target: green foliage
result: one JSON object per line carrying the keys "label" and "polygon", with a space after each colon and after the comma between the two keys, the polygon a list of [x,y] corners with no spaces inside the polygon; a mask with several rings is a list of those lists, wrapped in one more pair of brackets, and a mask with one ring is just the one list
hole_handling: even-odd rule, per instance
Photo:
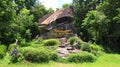
{"label": "green foliage", "polygon": [[65,8],[69,7],[71,5],[69,4],[63,4],[62,7]]}
{"label": "green foliage", "polygon": [[38,22],[39,19],[43,17],[43,16],[47,14],[52,13],[55,11],[51,8],[47,10],[44,5],[43,5],[40,3],[36,3],[35,6],[36,7],[32,9],[31,12],[34,16],[34,21],[37,22]]}
{"label": "green foliage", "polygon": [[8,48],[9,51],[12,51],[13,50],[15,45],[14,44],[10,44]]}
{"label": "green foliage", "polygon": [[51,52],[49,53],[50,59],[51,60],[56,61],[60,58],[59,57],[57,53],[58,52]]}
{"label": "green foliage", "polygon": [[85,43],[81,45],[81,49],[82,51],[86,51],[90,52],[91,50],[90,44],[86,43]]}
{"label": "green foliage", "polygon": [[[0,40],[1,40],[0,42],[4,44],[9,44],[14,42],[16,38],[17,39],[18,39],[20,42],[19,37],[23,39],[24,39],[26,40],[22,42],[26,42],[25,41],[27,42],[31,40],[37,36],[35,35],[38,35],[40,31],[40,28],[38,26],[38,19],[44,16],[45,14],[53,12],[53,10],[52,9],[48,9],[48,11],[43,5],[39,4],[41,5],[39,6],[36,1],[38,0],[32,0],[28,1],[24,0],[18,1],[20,0],[15,0],[14,2],[10,0],[4,0],[6,1],[1,1],[0,4],[1,4],[0,11],[0,18],[1,16],[0,21]],[[24,43],[20,45],[23,45],[21,46],[28,45]]]}
{"label": "green foliage", "polygon": [[17,4],[17,12],[18,12],[23,8],[32,9],[34,6],[37,0],[15,0],[14,3]]}
{"label": "green foliage", "polygon": [[77,38],[77,42],[80,46],[85,43],[85,42],[80,39],[82,38]]}
{"label": "green foliage", "polygon": [[72,45],[74,45],[77,39],[75,36],[74,37],[70,37],[68,40],[68,42]]}
{"label": "green foliage", "polygon": [[[0,1],[1,6],[0,7],[0,42],[4,44],[8,44],[14,40],[14,34],[12,32],[11,25],[13,22],[12,21],[14,16],[15,10],[14,11],[15,5],[11,0],[6,0],[4,1]],[[6,9],[7,9],[7,10],[6,11]]]}
{"label": "green foliage", "polygon": [[63,58],[58,58],[57,62],[64,63],[68,63],[68,60]]}
{"label": "green foliage", "polygon": [[21,46],[19,47],[25,47],[30,45],[30,43],[28,41],[27,43],[25,39],[22,39],[20,43],[21,44],[17,44]]}
{"label": "green foliage", "polygon": [[10,56],[10,63],[15,63],[20,62],[24,60],[24,56],[23,58],[22,53],[21,55],[20,52],[18,57],[12,56]]}
{"label": "green foliage", "polygon": [[115,19],[116,23],[120,23],[120,8],[116,9],[118,11],[118,13],[113,19],[114,21]]}
{"label": "green foliage", "polygon": [[82,53],[74,54],[70,54],[67,59],[68,59],[69,62],[81,63],[86,62],[93,62],[97,59],[96,58],[93,54],[86,52],[80,52]]}
{"label": "green foliage", "polygon": [[103,48],[100,46],[94,43],[95,44],[90,44],[91,50],[99,51],[103,51]]}
{"label": "green foliage", "polygon": [[55,39],[46,39],[48,40],[44,40],[43,43],[44,46],[54,46],[59,44],[59,40]]}
{"label": "green foliage", "polygon": [[43,39],[41,38],[36,39],[38,40],[33,40],[30,42],[30,46],[34,47],[38,47],[42,46]]}
{"label": "green foliage", "polygon": [[7,51],[6,54],[2,61],[2,63],[6,64],[10,64],[12,62],[10,61],[11,57],[10,55]]}
{"label": "green foliage", "polygon": [[97,5],[100,5],[98,4],[102,2],[102,0],[73,0],[73,5],[72,3],[73,6],[75,19],[74,22],[75,28],[76,26],[77,32],[80,36],[81,34],[81,38],[86,41],[90,40],[89,39],[89,35],[90,36],[87,30],[81,27],[83,26],[81,25],[83,22],[84,18],[85,18],[87,13],[89,12],[87,11],[94,10],[95,10]]}
{"label": "green foliage", "polygon": [[[119,21],[119,15],[120,11],[119,8],[120,6],[117,4],[120,4],[120,1],[116,0],[117,1],[107,0],[106,1],[102,3],[98,6],[97,5],[97,9],[95,10],[89,11],[86,16],[86,17],[83,22],[82,25],[84,29],[86,29],[89,34],[89,36],[92,36],[89,38],[92,38],[96,40],[94,41],[100,44],[103,44],[104,47],[109,48],[113,51],[115,52],[119,52],[119,44],[118,46],[120,39],[119,40],[120,34],[120,32],[119,27],[120,29],[119,24],[120,26]],[[110,6],[113,5],[115,6]]]}
{"label": "green foliage", "polygon": [[6,54],[4,58],[3,59],[3,64],[10,64],[20,62],[24,60],[24,58],[21,54],[17,57],[11,56],[7,51]]}
{"label": "green foliage", "polygon": [[72,45],[76,45],[76,48],[81,48],[82,45],[86,43],[80,39],[82,38],[79,38],[75,36],[74,37],[70,37],[68,40],[68,42]]}
{"label": "green foliage", "polygon": [[81,24],[83,25],[82,26],[85,30],[86,28],[88,32],[92,37],[93,38],[96,40],[100,38],[100,36],[101,36],[106,33],[107,29],[105,29],[109,26],[107,25],[109,21],[110,20],[107,20],[105,15],[103,13],[93,10],[91,11],[89,11],[86,16],[86,17],[83,21],[85,22]]}
{"label": "green foliage", "polygon": [[[20,53],[19,52],[19,48],[18,50],[19,45],[17,45],[18,52],[18,56],[17,57],[13,55],[10,55],[13,50],[14,50],[15,46],[15,44],[10,44],[8,48],[9,52],[8,50],[9,54],[9,55],[5,56],[10,59],[8,61],[10,62],[8,63],[13,63],[22,62],[20,61],[24,60],[24,58],[22,54]],[[7,52],[7,54],[8,54],[8,53]]]}
{"label": "green foliage", "polygon": [[28,40],[32,39],[31,38],[31,30],[30,26],[33,26],[34,22],[33,24],[33,17],[34,19],[33,15],[29,15],[29,13],[30,11],[24,8],[23,8],[18,15],[19,16],[16,16],[15,20],[14,18],[14,23],[12,27],[12,28],[16,28],[14,29],[13,30],[16,35],[16,38],[18,36],[22,38],[26,38]]}
{"label": "green foliage", "polygon": [[40,36],[37,40],[33,40],[34,43],[37,44],[42,44],[43,40]]}
{"label": "green foliage", "polygon": [[2,66],[7,67],[40,67],[38,66],[43,67],[59,67],[63,66],[68,67],[81,67],[79,66],[84,67],[101,67],[105,66],[109,67],[113,66],[111,67],[119,67],[120,65],[120,55],[118,54],[104,54],[104,55],[98,58],[97,61],[96,61],[92,63],[87,63],[89,62],[83,63],[65,63],[53,62],[47,63],[49,64],[44,63],[40,64],[42,63],[32,63],[24,61],[22,63],[12,64],[5,64],[5,62],[2,62],[5,60],[0,60],[1,62],[0,63],[0,67],[4,67]]}
{"label": "green foliage", "polygon": [[0,45],[0,59],[2,59],[6,54],[7,47],[4,45]]}
{"label": "green foliage", "polygon": [[49,13],[53,13],[55,11],[51,8],[50,8],[46,11]]}
{"label": "green foliage", "polygon": [[49,62],[50,56],[49,58],[49,54],[47,50],[48,49],[43,48],[39,48],[39,49],[31,47],[23,47],[25,48],[21,48],[21,52],[23,55],[25,59],[25,60],[33,62]]}
{"label": "green foliage", "polygon": [[94,43],[95,44],[90,44],[91,49],[91,53],[92,53],[96,56],[101,56],[103,53],[103,48],[100,46]]}

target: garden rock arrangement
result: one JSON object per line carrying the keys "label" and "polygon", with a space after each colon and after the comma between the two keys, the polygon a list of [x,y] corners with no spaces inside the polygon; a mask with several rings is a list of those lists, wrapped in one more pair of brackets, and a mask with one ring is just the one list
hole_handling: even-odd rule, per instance
{"label": "garden rock arrangement", "polygon": [[73,47],[75,46],[68,45],[66,46],[59,46],[57,49],[58,54],[61,58],[65,58],[69,55],[68,54],[72,53],[76,53],[80,52],[80,50],[75,48]]}
{"label": "garden rock arrangement", "polygon": [[[80,52],[80,49],[76,48],[76,46],[71,45],[68,43],[67,42],[65,38],[61,38],[63,39],[60,39],[61,44],[62,45],[58,46],[57,50],[58,54],[61,58],[65,58],[71,53],[76,53]],[[77,45],[77,44],[76,43],[76,45]]]}

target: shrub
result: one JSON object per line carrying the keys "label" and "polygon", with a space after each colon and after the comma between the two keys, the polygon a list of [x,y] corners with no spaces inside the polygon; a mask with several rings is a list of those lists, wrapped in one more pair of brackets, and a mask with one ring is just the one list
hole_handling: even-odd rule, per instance
{"label": "shrub", "polygon": [[84,43],[80,38],[78,39],[77,40],[78,48],[80,49],[82,44],[84,44]]}
{"label": "shrub", "polygon": [[82,38],[78,38],[77,41],[80,45],[86,43],[80,39]]}
{"label": "shrub", "polygon": [[[10,44],[8,48],[9,52],[13,51],[15,46],[15,44]],[[19,52],[19,45],[17,45],[17,48]]]}
{"label": "shrub", "polygon": [[4,45],[0,45],[0,59],[1,59],[5,56],[6,52],[6,46]]}
{"label": "shrub", "polygon": [[91,50],[91,54],[92,52],[95,56],[99,56],[103,54],[103,48],[99,46],[96,44],[90,44]]}
{"label": "shrub", "polygon": [[24,59],[23,55],[19,53],[19,56],[18,57],[12,56],[10,58],[10,62],[12,63],[21,62],[23,59],[24,61]]}
{"label": "shrub", "polygon": [[35,42],[35,44],[42,44],[43,39],[39,37]]}
{"label": "shrub", "polygon": [[76,41],[77,40],[75,36],[74,37],[70,37],[68,40],[68,41],[71,45],[75,45],[74,44]]}
{"label": "shrub", "polygon": [[92,49],[91,53],[98,57],[102,55],[103,55],[104,52],[100,51],[93,51]]}
{"label": "shrub", "polygon": [[26,42],[26,40],[25,39],[21,39],[18,45],[20,45],[22,47],[30,46],[30,43]]}
{"label": "shrub", "polygon": [[11,63],[10,59],[11,61],[11,57],[9,53],[7,51],[6,54],[4,58],[3,59],[3,64],[10,64]]}
{"label": "shrub", "polygon": [[80,52],[82,53],[74,54],[70,54],[67,59],[68,59],[69,62],[81,63],[86,62],[93,62],[97,59],[96,58],[92,53],[84,52]]}
{"label": "shrub", "polygon": [[33,62],[48,62],[49,60],[49,54],[47,50],[48,49],[43,48],[37,49],[38,48],[29,47],[25,47],[21,49],[21,53],[22,53],[26,61],[27,60]]}
{"label": "shrub", "polygon": [[43,43],[44,46],[51,46],[58,45],[59,44],[59,40],[55,39],[46,39],[48,40],[44,40]]}
{"label": "shrub", "polygon": [[68,60],[63,58],[58,58],[57,62],[64,63],[68,63]]}
{"label": "shrub", "polygon": [[3,64],[8,64],[13,63],[20,62],[25,59],[22,57],[24,56],[20,55],[17,57],[11,56],[7,51],[6,54],[3,60]]}
{"label": "shrub", "polygon": [[37,40],[33,40],[30,42],[30,46],[34,47],[38,47],[42,46],[42,42],[43,42],[42,38],[38,38]]}
{"label": "shrub", "polygon": [[[24,59],[21,53],[19,53],[19,48],[18,51],[18,56],[17,57],[14,55],[10,53],[14,50],[14,46],[16,46],[14,44],[10,44],[8,49],[10,54],[10,63],[14,63],[22,61]],[[17,48],[19,47],[18,45]]]}
{"label": "shrub", "polygon": [[42,46],[42,44],[37,44],[33,41],[31,42],[30,43],[31,48],[32,47],[37,47],[35,48]]}
{"label": "shrub", "polygon": [[15,45],[14,44],[10,44],[8,48],[9,51],[12,51],[13,50]]}
{"label": "shrub", "polygon": [[85,43],[81,45],[81,49],[82,51],[86,51],[90,52],[91,50],[90,44],[86,43]]}
{"label": "shrub", "polygon": [[57,53],[55,52],[51,52],[49,53],[50,59],[50,60],[57,61],[59,57]]}
{"label": "shrub", "polygon": [[20,34],[18,34],[17,37],[18,41],[18,45],[21,47],[29,46],[30,44],[26,42],[29,40],[27,40],[23,38],[22,38]]}
{"label": "shrub", "polygon": [[90,44],[91,50],[98,51],[103,51],[103,48],[96,44]]}

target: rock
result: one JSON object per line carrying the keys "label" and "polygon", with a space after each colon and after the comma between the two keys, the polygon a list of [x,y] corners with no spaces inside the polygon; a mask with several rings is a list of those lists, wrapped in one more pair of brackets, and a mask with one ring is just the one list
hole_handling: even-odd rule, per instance
{"label": "rock", "polygon": [[67,49],[68,50],[73,50],[74,48],[72,46],[68,46]]}
{"label": "rock", "polygon": [[67,44],[67,39],[65,38],[61,38],[60,40],[61,44],[57,49],[58,54],[60,57],[65,59],[70,53],[76,53],[80,52],[80,49],[78,47],[79,44],[77,44],[74,46],[73,46],[68,43]]}
{"label": "rock", "polygon": [[66,48],[62,48],[60,47],[58,48],[57,49],[58,55],[62,58],[66,58],[69,53],[67,49]]}

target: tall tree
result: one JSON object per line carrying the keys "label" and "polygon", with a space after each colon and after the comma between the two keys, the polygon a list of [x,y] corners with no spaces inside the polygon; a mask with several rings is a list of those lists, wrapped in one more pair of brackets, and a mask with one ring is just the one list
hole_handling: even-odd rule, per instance
{"label": "tall tree", "polygon": [[39,18],[40,18],[49,13],[53,13],[54,11],[52,8],[46,9],[46,7],[40,3],[36,3],[34,8],[32,8],[31,13],[32,14],[34,15],[34,21],[37,22],[38,22]]}
{"label": "tall tree", "polygon": [[87,12],[91,10],[95,10],[97,5],[103,1],[101,0],[73,0],[73,6],[74,10],[75,22],[74,23],[76,27],[78,32],[77,31],[78,35],[80,35],[83,40],[88,41],[89,39],[89,35],[87,30],[83,28],[81,28],[81,24],[82,24]]}
{"label": "tall tree", "polygon": [[120,18],[119,16],[119,12],[120,4],[119,6],[120,2],[119,0],[113,0],[115,1],[111,0],[108,0],[102,4],[100,4],[97,8],[97,10],[104,13],[107,17],[107,19],[109,19],[108,27],[107,30],[108,28],[107,34],[103,36],[103,39],[107,38],[107,40],[103,40],[104,44],[106,44],[107,48],[109,45],[110,48],[118,51],[120,49],[117,47],[120,47],[119,43],[120,39],[120,24],[118,19]]}
{"label": "tall tree", "polygon": [[13,35],[14,34],[10,32],[11,30],[10,26],[11,28],[11,23],[14,23],[10,20],[13,20],[13,18],[15,10],[15,6],[16,6],[13,2],[12,0],[4,0],[0,1],[0,42],[2,43],[6,43],[7,44],[11,42],[12,41],[14,40],[10,38],[12,38],[13,37],[14,39]]}
{"label": "tall tree", "polygon": [[91,37],[95,38],[97,43],[103,44],[103,46],[108,47],[114,51],[115,51],[119,52],[120,48],[119,50],[120,44],[119,46],[120,42],[119,44],[120,38],[120,21],[119,23],[120,15],[119,17],[120,13],[120,5],[117,4],[120,4],[120,1],[118,0],[113,1],[111,0],[106,0],[106,1],[102,3],[98,6],[97,5],[97,10],[91,11],[88,12],[86,16],[87,16],[84,20],[82,24],[84,26],[83,28],[87,30],[89,33],[90,34],[95,33],[98,35],[94,35]]}
{"label": "tall tree", "polygon": [[35,4],[37,0],[14,0],[14,1],[18,6],[18,11],[17,9],[18,14],[19,12],[22,8],[26,8],[30,10],[33,6],[34,7]]}
{"label": "tall tree", "polygon": [[91,38],[97,41],[98,40],[102,41],[101,38],[103,36],[107,34],[107,32],[108,28],[107,30],[109,21],[107,18],[104,14],[105,13],[100,12],[96,10],[91,10],[93,11],[89,11],[86,16],[87,17],[83,20],[82,27],[82,28],[86,29],[90,35],[88,35],[92,37]]}

